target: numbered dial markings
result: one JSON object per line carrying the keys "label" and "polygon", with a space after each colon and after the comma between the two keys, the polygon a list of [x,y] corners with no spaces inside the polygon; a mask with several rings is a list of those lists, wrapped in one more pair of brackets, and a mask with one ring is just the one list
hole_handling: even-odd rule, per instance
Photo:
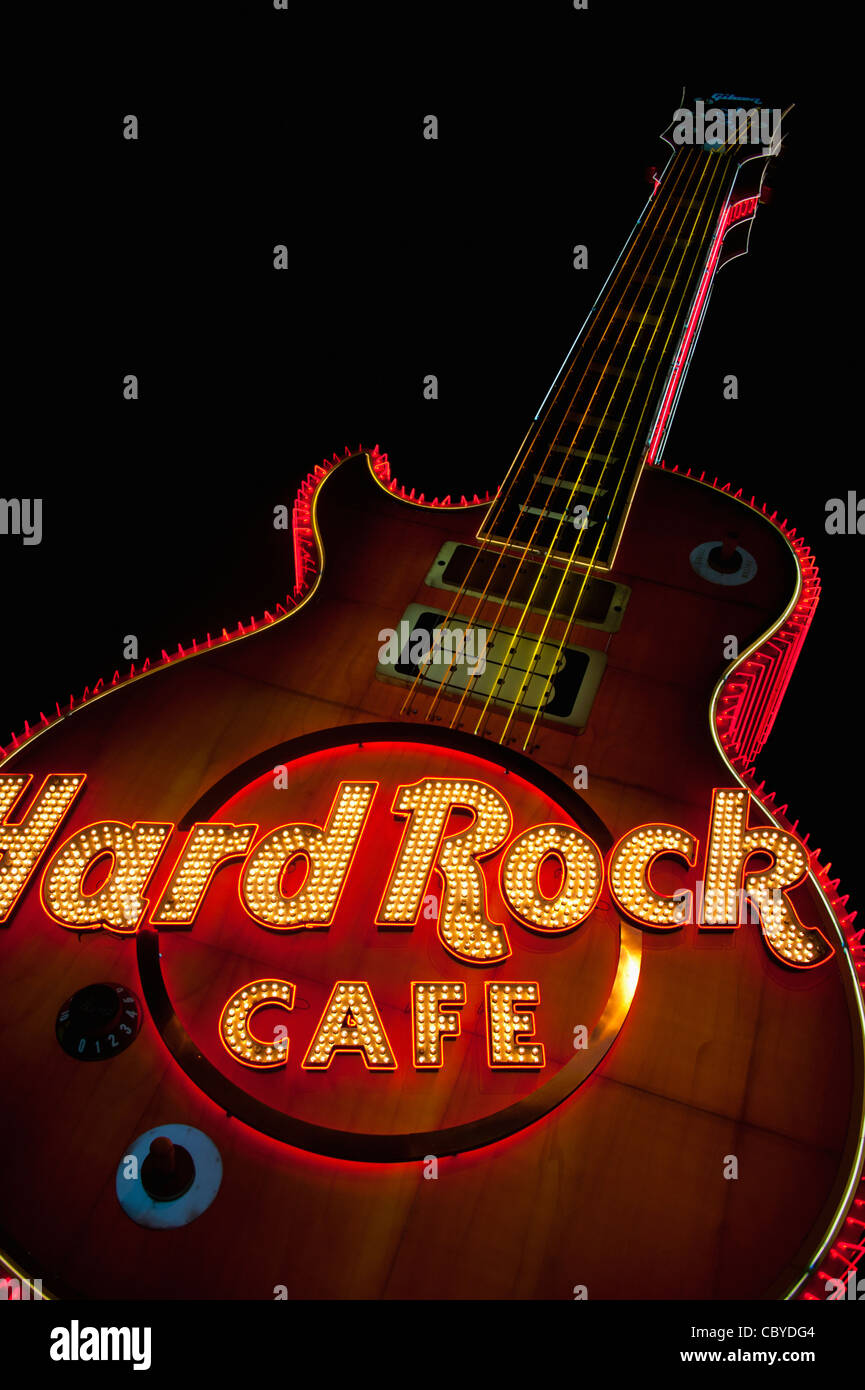
{"label": "numbered dial markings", "polygon": [[142,1006],[134,991],[121,984],[111,982],[88,985],[75,993],[64,1003],[56,1019],[56,1034],[59,1044],[68,1055],[79,1060],[107,1060],[122,1053],[134,1040],[141,1026]]}

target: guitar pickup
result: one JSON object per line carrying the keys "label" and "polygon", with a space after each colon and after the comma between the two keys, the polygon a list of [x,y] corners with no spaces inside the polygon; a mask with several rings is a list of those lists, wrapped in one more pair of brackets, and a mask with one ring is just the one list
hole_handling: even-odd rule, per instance
{"label": "guitar pickup", "polygon": [[427,691],[443,686],[445,695],[458,700],[467,689],[470,702],[510,707],[516,704],[529,717],[540,709],[540,718],[579,728],[584,728],[607,661],[604,653],[550,640],[538,642],[534,634],[518,633],[512,628],[470,627],[467,618],[450,616],[417,603],[407,607],[392,637],[382,641],[376,673],[381,680],[410,685],[416,682]]}
{"label": "guitar pickup", "polygon": [[484,548],[450,540],[443,545],[425,579],[426,585],[436,590],[461,591],[471,597],[487,596],[491,600],[507,601],[509,609],[523,610],[528,603],[531,612],[552,613],[553,617],[586,628],[615,632],[620,629],[630,594],[628,587],[594,573],[588,575],[573,567],[562,582],[562,569],[549,562],[542,571],[542,562],[530,556],[489,547]]}

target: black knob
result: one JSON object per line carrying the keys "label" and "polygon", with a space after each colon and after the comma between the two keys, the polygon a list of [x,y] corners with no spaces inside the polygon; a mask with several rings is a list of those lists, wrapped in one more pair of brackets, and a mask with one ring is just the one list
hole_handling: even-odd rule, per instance
{"label": "black knob", "polygon": [[141,1182],[149,1196],[157,1201],[174,1201],[184,1195],[192,1185],[195,1178],[195,1165],[187,1149],[180,1145],[176,1145],[166,1136],[157,1136],[151,1143],[149,1153],[142,1163],[140,1172]]}

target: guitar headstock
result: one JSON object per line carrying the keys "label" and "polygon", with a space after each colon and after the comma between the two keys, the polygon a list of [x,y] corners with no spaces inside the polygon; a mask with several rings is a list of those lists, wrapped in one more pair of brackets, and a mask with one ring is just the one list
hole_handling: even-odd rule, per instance
{"label": "guitar headstock", "polygon": [[768,201],[769,190],[765,183],[770,160],[781,153],[785,134],[784,123],[793,105],[784,107],[762,97],[717,91],[686,101],[684,89],[679,105],[661,138],[677,153],[688,148],[731,158],[738,167],[731,192],[728,211],[729,223],[719,261],[721,266],[747,252],[751,227],[759,204]]}
{"label": "guitar headstock", "polygon": [[783,139],[783,120],[793,107],[785,108],[763,98],[720,91],[686,101],[683,94],[681,105],[674,111],[670,125],[661,136],[676,150],[687,145],[710,151],[736,150],[743,162],[755,159],[767,159],[780,153]]}

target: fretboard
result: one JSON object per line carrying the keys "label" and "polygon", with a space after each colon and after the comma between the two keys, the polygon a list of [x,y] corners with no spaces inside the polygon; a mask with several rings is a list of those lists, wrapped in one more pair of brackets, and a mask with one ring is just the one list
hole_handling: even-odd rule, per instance
{"label": "fretboard", "polygon": [[706,277],[715,236],[736,175],[737,159],[728,149],[681,148],[673,157],[536,418],[479,533],[479,538],[575,563],[611,567],[655,425],[664,416],[681,364],[676,358],[693,347],[693,326],[705,301]]}

